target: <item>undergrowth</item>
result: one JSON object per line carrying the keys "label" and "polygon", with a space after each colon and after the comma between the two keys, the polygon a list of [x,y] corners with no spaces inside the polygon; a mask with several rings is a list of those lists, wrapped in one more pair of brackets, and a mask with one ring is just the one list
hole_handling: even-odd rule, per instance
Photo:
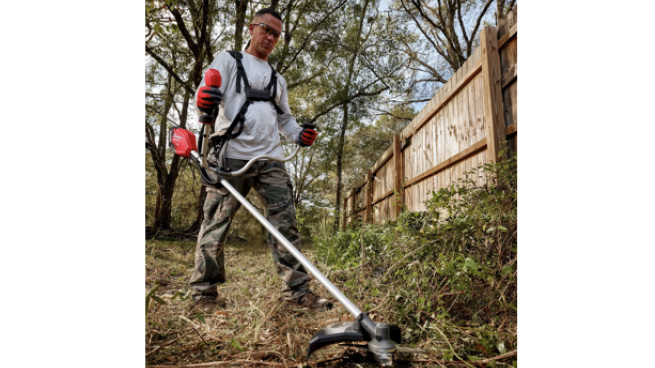
{"label": "undergrowth", "polygon": [[[403,331],[402,345],[423,350],[423,355],[397,355],[397,367],[511,366],[516,364],[517,336],[517,207],[516,159],[497,165],[484,165],[487,186],[476,185],[471,174],[449,188],[436,191],[422,213],[404,212],[398,219],[383,225],[364,225],[342,232],[302,238],[304,255],[350,299],[376,322],[396,323]],[[351,355],[352,348],[335,345],[316,351],[308,361],[305,355],[308,342],[317,331],[336,322],[354,321],[353,317],[339,302],[329,312],[308,312],[283,302],[281,298],[282,282],[276,275],[270,254],[257,233],[233,237],[225,249],[227,281],[219,287],[219,294],[226,299],[226,306],[210,315],[189,313],[190,295],[188,283],[193,267],[195,241],[146,240],[146,324],[145,329],[146,365],[153,368],[173,364],[186,366],[297,367],[359,366],[376,367],[375,363],[365,362]],[[329,295],[322,285],[312,280],[312,290],[321,295]]]}
{"label": "undergrowth", "polygon": [[[474,361],[497,356],[517,350],[517,184],[516,157],[500,164],[484,164],[481,169],[470,172],[451,186],[432,193],[424,212],[403,212],[399,218],[384,225],[365,224],[336,234],[326,234],[314,238],[318,259],[326,263],[334,276],[344,282],[344,295],[361,297],[363,310],[376,314],[378,322],[396,323],[403,329],[403,344],[422,347],[435,354],[438,359]],[[478,185],[473,178],[476,172],[484,172],[486,185]]]}

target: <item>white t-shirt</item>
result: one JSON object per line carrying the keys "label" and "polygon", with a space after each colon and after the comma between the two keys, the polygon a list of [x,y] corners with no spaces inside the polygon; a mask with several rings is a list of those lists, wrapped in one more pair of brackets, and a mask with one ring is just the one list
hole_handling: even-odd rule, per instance
{"label": "white t-shirt", "polygon": [[[286,80],[277,72],[277,104],[285,114],[278,115],[273,105],[268,101],[253,101],[247,111],[243,131],[237,138],[230,140],[225,153],[226,157],[245,160],[262,155],[283,159],[284,152],[280,144],[279,132],[290,142],[296,142],[302,129],[291,114],[288,102]],[[236,60],[227,52],[220,52],[209,67],[219,71],[222,78],[222,83],[219,89],[223,95],[220,105],[219,115],[216,120],[215,131],[219,133],[220,129],[228,128],[246,100],[243,81],[241,81],[241,93],[236,93],[237,68]],[[272,70],[267,61],[258,58],[245,52],[241,51],[243,56],[242,61],[251,88],[264,90],[270,81]],[[204,77],[199,87],[205,86]],[[233,133],[238,132],[238,125],[234,128]]]}

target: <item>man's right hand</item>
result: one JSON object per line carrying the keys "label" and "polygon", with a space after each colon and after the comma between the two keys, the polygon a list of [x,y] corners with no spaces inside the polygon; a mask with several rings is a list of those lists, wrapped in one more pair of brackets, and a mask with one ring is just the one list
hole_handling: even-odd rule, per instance
{"label": "man's right hand", "polygon": [[222,94],[218,88],[209,86],[202,86],[198,92],[196,104],[200,110],[207,113],[211,113],[218,105],[222,99]]}
{"label": "man's right hand", "polygon": [[307,147],[311,146],[314,142],[317,136],[317,132],[314,130],[315,126],[311,124],[307,123],[303,125],[303,128],[299,135],[298,139],[296,143],[302,147]]}

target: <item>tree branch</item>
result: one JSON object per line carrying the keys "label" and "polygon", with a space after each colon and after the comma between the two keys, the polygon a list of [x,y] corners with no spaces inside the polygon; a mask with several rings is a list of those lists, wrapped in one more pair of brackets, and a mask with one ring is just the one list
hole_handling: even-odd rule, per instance
{"label": "tree branch", "polygon": [[194,42],[193,38],[188,30],[184,21],[180,13],[176,8],[172,8],[167,5],[165,5],[169,11],[173,14],[178,26],[178,28],[188,44],[189,49],[191,50],[194,55],[198,55],[199,51],[198,45]]}
{"label": "tree branch", "polygon": [[445,56],[440,49],[432,40],[426,33],[421,26],[419,21],[416,18],[405,5],[404,1],[401,1],[401,4],[406,12],[407,12],[414,21],[417,27],[428,41],[435,49],[441,56],[445,58]]}
{"label": "tree branch", "polygon": [[470,50],[470,46],[471,44],[467,35],[462,18],[461,13],[461,6],[462,8],[461,0],[457,0],[458,7],[457,8],[457,12],[461,30],[466,44],[467,46],[467,58],[471,54]]}
{"label": "tree branch", "polygon": [[484,15],[488,9],[493,0],[488,0],[487,4],[485,6],[479,16],[476,22],[476,25],[471,33],[472,37],[470,41],[470,44],[467,44],[467,50],[470,50],[472,43],[475,34],[477,34],[477,31],[481,23],[481,21]]}
{"label": "tree branch", "polygon": [[303,80],[287,86],[287,90],[290,90],[302,84],[309,82],[323,73],[331,64],[334,61],[335,57],[333,57],[326,65],[326,66],[318,71],[314,74],[307,78],[303,79]]}
{"label": "tree branch", "polygon": [[330,11],[318,22],[315,25],[307,36],[304,40],[301,46],[299,47],[294,55],[287,65],[286,64],[280,72],[282,74],[291,66],[298,56],[304,49],[313,34],[323,22],[329,18],[334,12],[346,4],[346,0],[342,0],[342,2],[338,4],[335,8]]}
{"label": "tree branch", "polygon": [[379,81],[376,80],[370,84],[365,87],[357,93],[343,100],[332,105],[322,112],[313,117],[308,123],[313,124],[318,118],[327,114],[334,109],[359,97],[366,96],[373,96],[379,94],[390,87],[385,87],[375,91],[371,92],[364,92],[366,88],[370,87],[370,86]]}
{"label": "tree branch", "polygon": [[[419,12],[422,18],[429,22],[433,27],[441,31],[445,35],[448,42],[449,46],[455,55],[454,56],[459,59],[458,55],[455,54],[458,48],[453,42],[444,28],[439,25],[432,20],[423,10],[421,6],[421,0],[411,0],[412,3]],[[447,25],[443,20],[443,15],[440,16],[441,12],[441,4],[436,15],[439,17],[441,22]],[[459,66],[456,59],[455,64],[458,66],[453,68],[456,70]],[[439,5],[441,1],[439,0]]]}
{"label": "tree branch", "polygon": [[171,66],[170,66],[147,45],[146,46],[146,52],[171,74],[175,80],[179,82],[183,87],[191,93],[195,95],[195,90],[187,85],[187,83],[180,78],[173,70]]}

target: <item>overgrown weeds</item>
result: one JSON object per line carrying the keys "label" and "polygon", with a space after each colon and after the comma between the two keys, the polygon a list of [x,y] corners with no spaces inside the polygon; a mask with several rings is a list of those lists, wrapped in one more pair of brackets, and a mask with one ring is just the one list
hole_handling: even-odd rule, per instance
{"label": "overgrown weeds", "polygon": [[[433,192],[424,212],[404,212],[400,218],[385,225],[365,225],[339,233],[315,238],[318,258],[333,269],[332,273],[344,280],[344,294],[361,296],[364,309],[377,314],[379,320],[400,325],[403,330],[404,344],[425,348],[443,360],[463,360],[474,361],[504,354],[517,349],[517,189],[516,158],[500,164],[485,164],[481,170],[486,177],[486,185],[477,185],[473,177],[476,170],[471,172],[448,188]],[[363,257],[365,265],[360,267]]]}

